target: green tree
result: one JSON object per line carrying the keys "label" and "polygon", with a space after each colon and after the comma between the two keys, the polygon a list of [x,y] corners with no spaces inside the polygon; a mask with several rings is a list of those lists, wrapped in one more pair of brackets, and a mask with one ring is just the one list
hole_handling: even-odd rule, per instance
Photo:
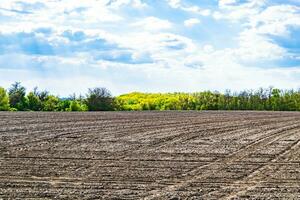
{"label": "green tree", "polygon": [[56,97],[52,95],[49,95],[45,100],[43,104],[43,111],[58,111],[59,105],[59,99]]}
{"label": "green tree", "polygon": [[9,102],[9,98],[7,94],[5,89],[1,87],[0,88],[0,111],[8,111],[10,108]]}
{"label": "green tree", "polygon": [[21,86],[21,83],[19,82],[15,82],[11,87],[9,90],[9,100],[11,107],[21,111],[26,110],[27,106],[27,103],[25,95],[26,95],[26,91],[25,87]]}
{"label": "green tree", "polygon": [[79,102],[81,101],[75,100],[71,101],[71,102],[68,109],[66,110],[69,111],[87,111],[88,109],[86,105],[81,103]]}
{"label": "green tree", "polygon": [[59,100],[58,107],[57,106],[57,111],[69,111],[70,106],[71,102],[71,101],[67,99],[62,99],[64,100]]}
{"label": "green tree", "polygon": [[272,110],[276,111],[280,110],[280,97],[281,99],[280,95],[281,91],[278,89],[273,89],[272,91],[271,100]]}
{"label": "green tree", "polygon": [[37,96],[34,92],[30,92],[27,96],[28,102],[28,109],[34,111],[41,111],[43,107],[42,102],[39,97],[40,96]]}
{"label": "green tree", "polygon": [[95,88],[93,89],[89,89],[87,96],[86,102],[87,108],[88,106],[89,111],[108,111],[113,110],[113,99],[111,93],[108,89],[104,88]]}

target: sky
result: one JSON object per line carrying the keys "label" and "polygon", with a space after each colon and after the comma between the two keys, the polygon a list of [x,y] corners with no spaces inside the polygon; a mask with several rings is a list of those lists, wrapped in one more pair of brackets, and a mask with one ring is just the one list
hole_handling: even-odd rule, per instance
{"label": "sky", "polygon": [[284,89],[300,88],[300,0],[75,0],[0,0],[0,86],[7,88],[15,81],[19,81],[30,91],[36,86],[59,96],[66,96],[73,93],[85,94],[88,88],[99,87],[106,87],[115,95],[136,91],[147,92],[190,92],[208,90],[217,91],[252,89],[271,86]]}

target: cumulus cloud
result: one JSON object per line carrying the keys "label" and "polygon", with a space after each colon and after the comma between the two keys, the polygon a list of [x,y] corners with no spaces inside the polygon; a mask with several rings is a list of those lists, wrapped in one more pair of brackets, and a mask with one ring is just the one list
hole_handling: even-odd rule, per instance
{"label": "cumulus cloud", "polygon": [[206,46],[205,44],[203,48],[204,52],[209,53],[213,52],[214,51],[214,47],[211,45],[207,44]]}
{"label": "cumulus cloud", "polygon": [[193,26],[198,24],[202,22],[198,19],[196,18],[192,18],[184,21],[184,25],[187,27],[193,27]]}
{"label": "cumulus cloud", "polygon": [[144,2],[143,2],[140,0],[111,0],[107,2],[107,6],[108,5],[115,8],[119,8],[121,6],[129,6],[139,9],[143,9],[147,7],[148,5]]}
{"label": "cumulus cloud", "polygon": [[215,14],[215,18],[220,19],[228,19],[233,21],[237,21],[246,19],[252,16],[253,16],[257,15],[260,11],[264,9],[264,8],[267,4],[267,0],[248,0],[240,2],[235,0],[219,0],[219,4],[220,12],[216,12]]}
{"label": "cumulus cloud", "polygon": [[133,27],[142,28],[148,31],[157,31],[166,29],[170,29],[172,27],[172,23],[170,21],[161,19],[160,18],[152,17],[148,17],[143,19],[136,21],[138,22],[132,23],[132,25]]}
{"label": "cumulus cloud", "polygon": [[299,27],[300,25],[300,7],[288,5],[278,5],[276,6],[272,6],[267,8],[256,16],[251,17],[249,24],[254,28],[255,28],[257,33],[263,34],[267,34],[281,36],[285,36],[288,34],[291,27]]}
{"label": "cumulus cloud", "polygon": [[234,0],[219,0],[219,4],[221,7],[224,6],[230,5],[235,3],[238,1]]}
{"label": "cumulus cloud", "polygon": [[274,60],[283,59],[286,54],[286,50],[278,45],[272,42],[272,40],[265,36],[260,35],[258,34],[254,31],[250,29],[251,30],[246,30],[240,34],[239,39],[239,48],[233,50],[234,54],[241,60],[250,62],[254,63],[257,62],[261,62],[267,60]]}
{"label": "cumulus cloud", "polygon": [[167,0],[168,3],[171,7],[175,9],[179,9],[188,12],[198,14],[204,16],[209,16],[211,14],[211,10],[209,9],[205,9],[200,7],[196,5],[188,5],[182,2],[182,0]]}
{"label": "cumulus cloud", "polygon": [[[127,92],[135,91],[156,92],[185,91],[193,92],[194,91],[213,89],[223,91],[228,88],[235,90],[257,87],[267,87],[271,85],[282,88],[294,88],[298,87],[297,80],[299,80],[300,72],[299,68],[285,69],[279,69],[273,68],[265,69],[254,67],[245,67],[227,60],[220,60],[222,59],[204,61],[205,68],[199,62],[197,67],[196,57],[193,63],[191,60],[190,67],[173,67],[171,68],[165,67],[163,63],[135,65],[121,64],[117,64],[108,61],[104,62],[94,63],[91,60],[85,59],[77,63],[70,63],[65,59],[57,59],[48,61],[43,67],[48,70],[56,66],[58,73],[53,73],[45,76],[45,70],[42,72],[25,69],[0,69],[0,73],[1,85],[8,87],[11,82],[10,77],[14,76],[24,84],[29,90],[38,85],[43,89],[50,90],[59,95],[65,96],[73,92],[84,94],[87,87],[95,87],[100,85],[110,88],[115,95]],[[82,64],[86,66],[84,69],[81,68]],[[218,52],[214,54],[220,56]]]}
{"label": "cumulus cloud", "polygon": [[[114,94],[133,91],[141,91],[156,92],[173,91],[222,90],[228,88],[235,90],[247,88],[264,87],[271,85],[278,87],[299,87],[300,73],[299,45],[300,40],[297,36],[300,29],[299,6],[287,1],[283,3],[269,3],[265,0],[219,0],[218,4],[186,0],[167,0],[157,3],[152,1],[134,0],[91,0],[79,1],[75,3],[71,0],[12,0],[0,2],[0,85],[7,87],[14,81],[22,81],[29,89],[37,85],[61,95],[67,95],[73,92],[85,93],[86,88],[96,86],[105,86],[112,90]],[[74,82],[79,83],[74,89]],[[282,68],[282,64],[290,67]]]}
{"label": "cumulus cloud", "polygon": [[238,47],[227,50],[228,54],[238,59],[235,60],[250,63],[266,63],[266,61],[274,62],[277,60],[283,60],[291,57],[295,57],[295,54],[288,52],[290,51],[274,41],[273,36],[280,37],[288,37],[293,28],[299,27],[300,17],[300,7],[294,5],[284,4],[274,5],[268,6],[267,1],[265,0],[260,1],[256,0],[250,0],[243,2],[232,0],[219,0],[219,6],[220,10],[214,12],[213,17],[218,20],[220,19],[224,19],[234,23],[238,21],[242,24],[242,28],[236,39]]}

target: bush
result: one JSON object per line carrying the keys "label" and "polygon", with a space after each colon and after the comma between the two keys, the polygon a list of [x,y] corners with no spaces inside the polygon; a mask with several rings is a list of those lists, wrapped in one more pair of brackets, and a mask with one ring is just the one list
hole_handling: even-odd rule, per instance
{"label": "bush", "polygon": [[46,111],[58,111],[59,99],[56,97],[52,95],[51,95],[49,96],[48,96],[43,104],[43,110]]}
{"label": "bush", "polygon": [[27,96],[28,102],[28,109],[34,111],[38,111],[42,110],[42,102],[38,96],[37,95],[36,96],[34,92],[30,92]]}
{"label": "bush", "polygon": [[113,110],[113,99],[110,91],[105,88],[95,88],[93,89],[89,89],[89,91],[87,95],[86,104],[88,108],[89,111],[108,111]]}
{"label": "bush", "polygon": [[1,87],[0,88],[0,111],[8,111],[10,110],[9,99],[8,95],[7,94],[5,89]]}
{"label": "bush", "polygon": [[85,104],[81,104],[79,101],[75,100],[71,101],[69,108],[68,107],[67,111],[87,111],[88,109],[86,105]]}

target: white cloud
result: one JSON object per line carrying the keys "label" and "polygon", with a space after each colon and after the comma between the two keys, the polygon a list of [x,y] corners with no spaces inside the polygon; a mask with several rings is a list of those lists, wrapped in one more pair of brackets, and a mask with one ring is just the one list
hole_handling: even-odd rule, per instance
{"label": "white cloud", "polygon": [[243,60],[254,62],[264,60],[274,60],[283,58],[286,54],[286,53],[285,49],[272,42],[271,39],[270,39],[265,36],[259,35],[256,31],[251,29],[247,29],[240,34],[239,39],[239,48],[238,48],[234,50],[237,57]]}
{"label": "white cloud", "polygon": [[145,30],[150,31],[157,31],[161,30],[168,29],[172,28],[172,23],[170,21],[161,19],[154,17],[149,17],[142,19],[136,22],[131,24],[133,27],[142,28]]}
{"label": "white cloud", "polygon": [[167,0],[167,1],[172,8],[180,8],[181,6],[181,0]]}
{"label": "white cloud", "polygon": [[[300,57],[291,53],[271,39],[270,35],[288,38],[292,27],[298,27],[300,22],[299,15],[299,7],[286,5],[268,6],[264,0],[249,0],[245,1],[221,0],[218,8],[206,9],[196,3],[190,4],[183,0],[168,0],[170,7],[184,11],[184,16],[188,19],[182,23],[175,24],[177,18],[172,17],[178,10],[169,9],[171,13],[163,13],[164,19],[158,18],[162,14],[151,1],[131,0],[88,0],[75,2],[72,0],[12,0],[1,2],[0,14],[3,18],[0,24],[0,36],[4,48],[0,48],[0,85],[7,87],[16,80],[22,81],[29,89],[37,85],[64,96],[74,92],[84,93],[88,87],[103,86],[110,88],[114,94],[133,91],[197,91],[206,89],[215,90],[222,90],[228,88],[235,90],[273,85],[282,88],[299,87],[300,73],[299,68],[281,68],[275,61],[284,59],[288,56]],[[29,44],[38,49],[40,40],[51,46],[55,50],[53,55],[44,55],[30,54]],[[211,20],[203,20],[203,24],[208,26],[198,26],[199,30],[205,33],[195,35],[190,33],[186,27],[192,27],[201,23],[200,16],[209,16],[223,20],[209,24]],[[3,51],[10,46],[6,44],[7,40],[13,46],[24,45],[19,48],[7,52]],[[226,31],[231,32],[228,41],[218,39],[221,34],[228,35]],[[257,67],[259,62],[266,63],[266,68]],[[82,38],[76,39],[76,33],[82,33]],[[40,28],[49,29],[49,33],[44,33]],[[212,27],[216,24],[223,28],[222,33],[219,27]],[[21,35],[28,34],[33,36],[28,38]],[[70,38],[63,34],[70,33]],[[81,83],[75,87],[74,82]],[[223,46],[229,44],[230,49]],[[23,40],[18,39],[23,36]],[[22,4],[17,2],[26,2]]]}
{"label": "white cloud", "polygon": [[221,18],[228,19],[234,21],[240,21],[238,20],[248,19],[249,17],[257,15],[263,8],[265,5],[266,7],[267,0],[249,0],[243,3],[237,3],[236,1],[232,0],[219,0],[219,4],[220,12],[216,12],[215,17],[217,19],[223,19]]}
{"label": "white cloud", "polygon": [[133,57],[137,56],[138,57],[147,55],[151,60],[155,68],[159,67],[178,68],[185,69],[184,58],[190,54],[196,51],[197,47],[191,39],[179,35],[168,33],[160,33],[142,32],[139,33],[132,33],[127,35],[123,35],[115,39],[116,43],[118,43],[120,47],[127,48],[131,48],[135,53]]}
{"label": "white cloud", "polygon": [[230,5],[236,3],[236,0],[219,0],[219,6],[223,6]]}
{"label": "white cloud", "polygon": [[110,0],[111,3],[109,4],[111,7],[118,8],[121,6],[130,6],[134,8],[141,9],[143,9],[149,6],[144,2],[143,2],[140,0]]}
{"label": "white cloud", "polygon": [[202,22],[197,18],[191,18],[189,19],[184,21],[184,25],[187,27],[193,27],[193,26],[198,24]]}
{"label": "white cloud", "polygon": [[291,27],[300,27],[300,8],[296,6],[286,5],[277,5],[268,7],[265,0],[249,0],[244,3],[240,3],[229,0],[219,0],[220,11],[214,12],[213,17],[216,19],[228,19],[235,22],[239,21],[242,25],[243,29],[236,40],[239,47],[228,49],[227,51],[235,60],[253,64],[258,62],[273,61],[287,58],[292,55],[284,48],[275,43],[269,35],[273,35],[287,37]]}
{"label": "white cloud", "polygon": [[221,12],[217,11],[215,11],[215,13],[214,11],[212,15],[214,19],[219,20],[223,18],[223,14]]}
{"label": "white cloud", "polygon": [[[57,59],[51,65],[61,67],[61,71],[67,71],[70,73],[62,73],[45,76],[31,70],[19,69],[0,69],[0,75],[1,85],[7,88],[13,82],[17,79],[30,90],[38,85],[42,89],[46,89],[61,96],[66,96],[74,92],[84,94],[89,87],[103,86],[108,88],[116,95],[127,92],[137,91],[154,92],[162,92],[185,91],[190,92],[202,90],[215,90],[224,91],[225,89],[238,90],[272,86],[283,88],[295,88],[299,87],[300,68],[294,68],[287,69],[271,68],[265,69],[240,65],[222,57],[221,52],[216,52],[207,56],[207,60],[202,60],[204,67],[195,68],[191,67],[173,66],[167,67],[162,63],[158,63],[137,65],[117,64],[112,62],[92,63],[86,59],[84,63],[85,69],[80,68],[78,64],[66,64]],[[189,63],[200,63],[196,58],[200,56],[196,56]],[[169,65],[175,65],[182,64],[176,62]],[[209,56],[217,59],[209,59]],[[185,62],[188,63],[188,58]]]}
{"label": "white cloud", "polygon": [[214,51],[214,47],[211,45],[207,45],[209,44],[206,45],[205,44],[203,48],[204,52],[208,53],[212,53]]}
{"label": "white cloud", "polygon": [[204,9],[198,6],[194,5],[186,5],[180,0],[167,0],[168,4],[173,8],[176,9],[180,9],[187,12],[197,14],[204,16],[209,16],[211,14],[211,10],[208,9]]}
{"label": "white cloud", "polygon": [[211,10],[207,9],[203,9],[197,6],[193,6],[189,7],[183,7],[182,9],[185,11],[194,13],[204,16],[210,16],[211,12]]}
{"label": "white cloud", "polygon": [[107,4],[108,0],[99,1],[95,0],[91,0],[79,1],[75,3],[71,0],[66,0],[62,1],[56,0],[48,0],[44,1],[40,0],[35,0],[23,2],[18,0],[12,0],[8,1],[1,2],[1,7],[0,14],[4,12],[7,13],[9,12],[11,16],[15,18],[15,21],[27,23],[40,23],[53,24],[56,26],[60,25],[77,26],[83,21],[85,25],[89,25],[92,23],[109,22],[113,22],[122,20],[122,16],[113,12]]}
{"label": "white cloud", "polygon": [[250,18],[250,22],[249,23],[256,32],[262,34],[268,34],[280,36],[287,36],[289,33],[289,29],[292,27],[300,26],[300,7],[293,6],[289,5],[277,5],[279,6],[274,6],[266,8],[266,9],[257,15]]}

